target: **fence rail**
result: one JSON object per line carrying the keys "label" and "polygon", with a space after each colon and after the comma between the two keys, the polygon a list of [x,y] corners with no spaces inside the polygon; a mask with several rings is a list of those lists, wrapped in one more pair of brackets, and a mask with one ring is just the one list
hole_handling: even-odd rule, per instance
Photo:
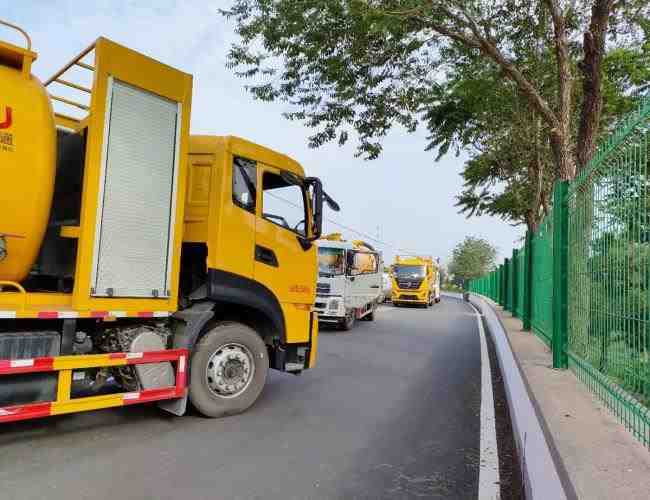
{"label": "fence rail", "polygon": [[489,297],[520,318],[552,349],[555,368],[570,368],[612,411],[645,446],[650,447],[650,97],[646,97],[600,146],[587,168],[573,181],[556,183],[553,207],[534,234],[527,234],[526,243],[493,272],[469,283],[469,291]]}

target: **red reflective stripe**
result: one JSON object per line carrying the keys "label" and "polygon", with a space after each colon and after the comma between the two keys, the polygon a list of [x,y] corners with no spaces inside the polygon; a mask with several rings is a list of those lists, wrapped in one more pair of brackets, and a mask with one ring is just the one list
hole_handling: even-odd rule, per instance
{"label": "red reflective stripe", "polygon": [[161,362],[168,361],[177,361],[181,355],[187,356],[187,349],[174,349],[172,350],[152,351],[146,352],[124,353],[109,353],[109,357],[112,359],[127,359],[128,364],[140,364]]}
{"label": "red reflective stripe", "polygon": [[51,405],[50,401],[45,403],[38,403],[0,408],[0,423],[31,419],[50,416],[51,412]]}
{"label": "red reflective stripe", "polygon": [[184,355],[179,358],[176,373],[176,391],[184,391],[186,384],[187,362],[187,357]]}
{"label": "red reflective stripe", "polygon": [[169,361],[173,361],[177,360],[180,354],[180,350],[169,350],[165,351],[160,351],[142,352],[140,357],[129,358],[128,361],[129,364],[137,364],[158,362]]}
{"label": "red reflective stripe", "polygon": [[145,311],[147,312],[139,312],[137,313],[137,317],[146,318],[152,318],[154,317],[154,313],[150,311]]}
{"label": "red reflective stripe", "polygon": [[41,319],[56,319],[60,316],[58,312],[46,311],[42,311],[44,312],[38,312],[38,318]]}
{"label": "red reflective stripe", "polygon": [[[185,370],[187,370],[188,352],[186,349],[174,349],[172,350],[154,351],[138,353],[107,353],[108,359],[126,359],[128,364],[138,364],[155,363],[169,361],[175,361],[180,364],[179,357],[184,356]],[[7,359],[0,359],[0,375],[35,372],[52,371],[54,368],[54,357],[42,357],[40,358],[11,360]]]}
{"label": "red reflective stripe", "polygon": [[107,311],[91,311],[90,313],[90,317],[93,318],[103,318],[109,316],[109,312]]}
{"label": "red reflective stripe", "polygon": [[166,388],[152,389],[140,391],[138,398],[128,398],[123,401],[124,405],[129,405],[148,402],[154,401],[174,398],[179,397],[177,394],[177,389],[174,387],[168,387]]}
{"label": "red reflective stripe", "polygon": [[[0,360],[0,375],[18,374],[23,373],[37,372],[52,371],[53,369],[54,357],[43,357],[41,358],[35,358],[31,360]],[[29,366],[12,366],[12,362],[20,364],[20,362],[33,361]]]}

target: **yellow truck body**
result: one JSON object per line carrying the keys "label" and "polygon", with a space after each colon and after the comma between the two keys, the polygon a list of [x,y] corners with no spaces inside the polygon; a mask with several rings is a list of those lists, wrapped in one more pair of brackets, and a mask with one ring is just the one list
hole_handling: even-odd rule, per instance
{"label": "yellow truck body", "polygon": [[391,295],[391,300],[394,305],[413,304],[428,307],[440,301],[440,272],[438,263],[432,257],[412,256],[396,256],[395,262],[391,267],[392,290]]}
{"label": "yellow truck body", "polygon": [[[306,177],[302,166],[287,156],[237,137],[189,136],[193,77],[101,37],[43,84],[30,73],[36,56],[28,42],[25,48],[0,41],[0,293],[0,422],[154,401],[175,414],[184,414],[187,398],[206,416],[222,416],[246,410],[260,395],[269,367],[294,374],[315,366],[319,323],[313,309],[317,271],[317,249],[313,242],[321,236],[323,199],[333,206],[317,178]],[[106,391],[107,379],[116,386]]]}

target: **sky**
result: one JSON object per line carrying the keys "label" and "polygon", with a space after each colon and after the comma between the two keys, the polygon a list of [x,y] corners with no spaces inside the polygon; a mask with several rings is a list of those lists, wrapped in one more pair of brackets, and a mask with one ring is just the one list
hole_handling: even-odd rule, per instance
{"label": "sky", "polygon": [[[25,29],[30,35],[39,58],[33,72],[41,79],[47,78],[101,35],[195,76],[190,132],[198,134],[236,135],[286,154],[302,164],[308,175],[321,177],[326,191],[341,205],[341,213],[326,212],[327,218],[387,243],[381,244],[368,240],[384,252],[385,261],[390,262],[398,249],[439,257],[446,263],[454,246],[469,235],[485,238],[497,247],[501,258],[510,254],[513,247],[520,247],[524,229],[487,216],[467,219],[454,207],[455,197],[462,188],[463,156],[448,155],[436,163],[433,152],[425,152],[426,132],[422,129],[411,135],[397,128],[384,140],[384,153],[374,162],[354,157],[354,143],[341,147],[335,144],[315,149],[308,148],[307,139],[312,131],[298,122],[290,122],[280,115],[286,110],[283,104],[256,101],[244,89],[245,81],[236,77],[225,67],[226,55],[230,45],[236,38],[231,24],[218,14],[217,10],[228,6],[231,0],[23,0],[19,2],[0,0],[3,5],[0,17]],[[342,232],[349,240],[361,237],[327,221],[326,232]],[[19,39],[0,26],[0,38],[16,43]]]}

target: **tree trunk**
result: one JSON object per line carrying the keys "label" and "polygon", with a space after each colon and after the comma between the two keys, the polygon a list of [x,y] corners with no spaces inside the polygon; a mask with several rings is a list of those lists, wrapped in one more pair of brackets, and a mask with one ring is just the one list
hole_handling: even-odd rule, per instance
{"label": "tree trunk", "polygon": [[566,131],[557,130],[553,130],[551,134],[551,147],[556,168],[556,178],[560,180],[573,180],[576,174],[576,166],[574,152],[572,147],[567,123]]}
{"label": "tree trunk", "polygon": [[556,165],[556,177],[562,180],[572,180],[576,174],[575,157],[571,142],[572,93],[573,87],[573,77],[571,69],[568,39],[565,14],[558,0],[546,0],[553,20],[555,51],[557,61],[559,98],[558,107],[559,121],[551,132],[551,144]]}
{"label": "tree trunk", "polygon": [[614,0],[595,0],[592,9],[592,15],[590,25],[583,38],[583,47],[584,57],[579,67],[583,77],[583,98],[578,133],[577,152],[578,172],[587,166],[596,149],[602,110],[602,65],[605,48],[605,36]]}
{"label": "tree trunk", "polygon": [[540,209],[543,205],[544,191],[544,181],[543,162],[541,158],[540,134],[541,124],[541,120],[538,116],[535,120],[534,154],[533,158],[528,165],[528,176],[534,188],[533,197],[532,195],[526,215],[526,223],[528,228],[531,232],[535,232],[538,228],[541,216]]}

